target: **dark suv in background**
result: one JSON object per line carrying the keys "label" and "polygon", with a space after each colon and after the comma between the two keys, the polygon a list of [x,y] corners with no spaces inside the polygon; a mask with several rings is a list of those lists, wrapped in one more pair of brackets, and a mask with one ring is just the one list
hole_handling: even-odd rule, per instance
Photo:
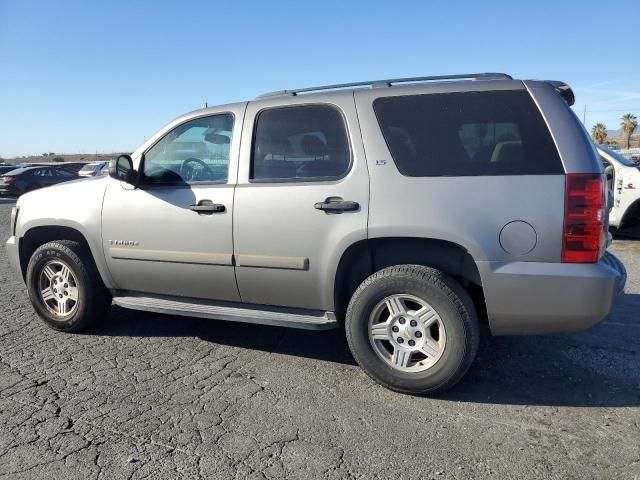
{"label": "dark suv in background", "polygon": [[60,167],[40,166],[35,167],[29,167],[17,168],[0,175],[0,196],[19,196],[27,192],[48,186],[79,178],[78,175]]}

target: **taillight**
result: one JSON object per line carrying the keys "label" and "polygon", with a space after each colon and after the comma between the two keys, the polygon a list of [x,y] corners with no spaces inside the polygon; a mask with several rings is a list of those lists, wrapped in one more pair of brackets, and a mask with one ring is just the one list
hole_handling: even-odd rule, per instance
{"label": "taillight", "polygon": [[564,229],[562,255],[562,263],[596,263],[600,256],[601,249],[604,249],[606,239],[604,233],[604,228],[606,211],[605,204],[605,183],[604,176],[600,174],[567,174],[566,179]]}

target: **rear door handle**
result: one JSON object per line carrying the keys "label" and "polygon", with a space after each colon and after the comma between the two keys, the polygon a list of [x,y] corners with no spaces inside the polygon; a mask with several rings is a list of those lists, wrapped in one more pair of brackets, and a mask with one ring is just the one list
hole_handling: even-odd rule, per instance
{"label": "rear door handle", "polygon": [[331,212],[338,213],[350,211],[356,211],[360,209],[358,202],[352,201],[346,201],[339,197],[331,197],[322,202],[318,202],[314,204],[314,208],[327,212]]}
{"label": "rear door handle", "polygon": [[196,204],[190,206],[190,209],[195,212],[204,214],[221,213],[225,212],[227,210],[223,204],[219,204],[213,203],[211,200],[205,199],[200,201]]}

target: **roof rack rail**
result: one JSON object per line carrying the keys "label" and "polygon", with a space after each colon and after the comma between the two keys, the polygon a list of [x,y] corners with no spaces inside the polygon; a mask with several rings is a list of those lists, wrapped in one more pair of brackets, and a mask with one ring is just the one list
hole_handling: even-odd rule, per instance
{"label": "roof rack rail", "polygon": [[289,95],[294,96],[300,93],[305,93],[317,91],[341,89],[353,87],[369,87],[373,88],[388,87],[400,83],[413,83],[433,81],[454,80],[492,80],[501,79],[512,80],[511,76],[504,73],[474,73],[468,74],[444,75],[387,79],[328,85],[297,89],[283,90],[271,92],[259,95],[255,98],[265,98]]}

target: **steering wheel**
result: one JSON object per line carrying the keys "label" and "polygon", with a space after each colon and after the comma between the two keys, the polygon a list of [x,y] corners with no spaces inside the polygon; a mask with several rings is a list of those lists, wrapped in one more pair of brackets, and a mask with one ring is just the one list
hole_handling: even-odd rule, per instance
{"label": "steering wheel", "polygon": [[[185,182],[188,181],[201,180],[213,177],[213,172],[207,164],[201,160],[197,158],[192,157],[183,161],[180,168],[180,175]],[[200,171],[195,168],[189,164],[195,164],[201,167]],[[204,175],[205,173],[205,178],[200,178]]]}

